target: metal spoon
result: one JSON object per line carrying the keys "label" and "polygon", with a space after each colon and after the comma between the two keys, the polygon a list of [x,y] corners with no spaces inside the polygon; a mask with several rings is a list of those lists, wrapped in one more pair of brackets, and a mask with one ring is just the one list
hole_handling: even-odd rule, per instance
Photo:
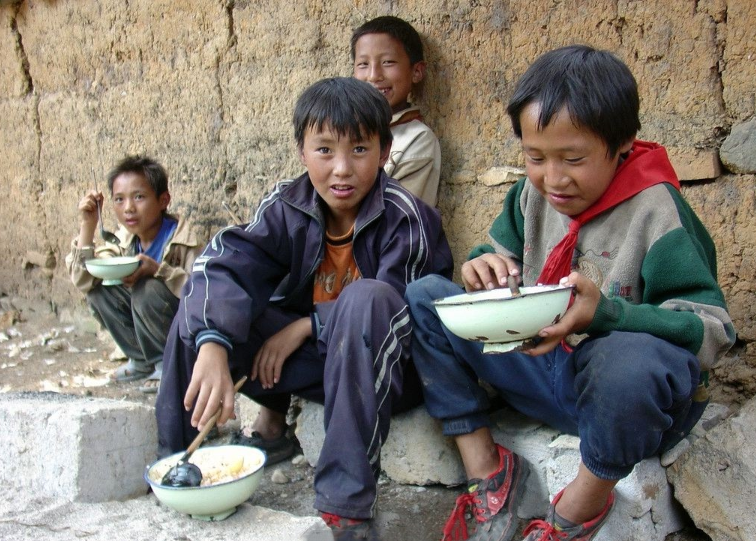
{"label": "metal spoon", "polygon": [[[97,202],[97,210],[98,220],[100,228],[100,232],[101,236],[105,242],[109,243],[114,244],[120,248],[120,239],[116,235],[109,231],[105,230],[101,216],[100,202]],[[98,192],[97,183],[97,177],[95,173],[94,168],[91,169],[94,180],[95,187],[95,191]]]}
{"label": "metal spoon", "polygon": [[[188,461],[191,456],[200,445],[206,436],[214,426],[221,412],[221,408],[219,408],[191,443],[186,452],[179,460],[163,477],[161,481],[161,485],[176,487],[195,487],[201,485],[202,473],[198,466]],[[236,394],[246,380],[248,376],[243,376],[235,385],[234,390]]]}

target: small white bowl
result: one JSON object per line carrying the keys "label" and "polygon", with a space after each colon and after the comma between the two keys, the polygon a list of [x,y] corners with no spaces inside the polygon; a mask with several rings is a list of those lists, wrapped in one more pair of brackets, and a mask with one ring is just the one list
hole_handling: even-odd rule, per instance
{"label": "small white bowl", "polygon": [[87,270],[92,276],[103,279],[103,285],[116,285],[122,283],[121,279],[135,272],[140,262],[138,258],[130,256],[121,256],[119,257],[91,259],[84,262]]}
{"label": "small white bowl", "polygon": [[237,478],[211,485],[195,487],[175,487],[161,485],[162,476],[184,455],[183,451],[157,461],[145,469],[144,478],[151,487],[157,498],[164,504],[179,512],[187,514],[196,519],[208,521],[218,521],[223,520],[235,512],[238,505],[248,500],[255,491],[262,477],[264,464],[266,459],[264,452],[255,447],[232,445],[220,445],[200,448],[192,454],[189,461],[199,466],[205,480],[210,473],[205,465],[213,462],[222,461],[232,462],[241,458],[245,461],[241,475]]}
{"label": "small white bowl", "polygon": [[462,294],[435,300],[433,303],[442,322],[452,333],[465,339],[484,343],[483,353],[498,353],[510,351],[522,345],[524,341],[536,336],[541,329],[557,322],[563,317],[568,307],[572,291],[572,286],[546,285],[540,286],[521,287],[519,296],[513,296],[508,288]]}

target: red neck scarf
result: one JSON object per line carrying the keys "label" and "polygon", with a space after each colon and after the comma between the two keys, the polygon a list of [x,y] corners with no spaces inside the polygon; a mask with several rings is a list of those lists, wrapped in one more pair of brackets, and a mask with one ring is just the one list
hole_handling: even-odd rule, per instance
{"label": "red neck scarf", "polygon": [[618,205],[651,186],[665,182],[670,184],[679,190],[680,186],[677,176],[669,160],[665,148],[655,143],[636,140],[628,157],[618,168],[612,181],[601,197],[588,208],[579,214],[572,217],[567,234],[551,251],[536,283],[543,284],[557,284],[560,279],[570,273],[573,254],[578,238],[578,232],[581,226],[600,214]]}
{"label": "red neck scarf", "polygon": [[423,117],[418,109],[408,111],[403,114],[395,121],[390,123],[390,127],[394,127],[403,124],[408,123],[414,120],[418,120],[423,121]]}

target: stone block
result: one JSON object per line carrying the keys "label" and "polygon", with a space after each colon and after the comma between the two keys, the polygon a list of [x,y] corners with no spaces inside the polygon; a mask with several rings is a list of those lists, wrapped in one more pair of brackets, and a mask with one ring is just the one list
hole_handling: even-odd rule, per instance
{"label": "stone block", "polygon": [[141,404],[104,399],[92,399],[54,393],[20,393],[0,395],[0,424],[4,429],[0,434],[0,456],[4,456],[4,464],[0,471],[0,482],[2,486],[48,498],[59,498],[74,502],[100,502],[112,500],[123,500],[146,493],[147,487],[142,478],[144,467],[154,460],[157,447],[156,429],[153,408]]}
{"label": "stone block", "polygon": [[669,481],[674,485],[676,498],[680,501],[698,527],[716,540],[728,541],[735,540],[742,541],[756,539],[756,526],[753,521],[752,503],[756,497],[756,453],[753,448],[753,434],[756,429],[756,400],[752,399],[742,407],[741,411],[713,427],[701,437],[697,438],[686,452],[667,470]]}
{"label": "stone block", "polygon": [[718,177],[722,174],[722,170],[718,154],[716,150],[711,150],[673,147],[667,149],[668,155],[680,181],[686,181],[708,179],[714,179]]}
{"label": "stone block", "polygon": [[720,156],[722,161],[729,170],[734,173],[756,173],[756,117],[748,121],[733,125],[730,135],[726,138],[721,147],[720,152]]}
{"label": "stone block", "polygon": [[519,167],[505,166],[500,167],[493,167],[478,176],[478,180],[487,186],[497,186],[503,184],[511,184],[516,182],[525,175],[525,170]]}

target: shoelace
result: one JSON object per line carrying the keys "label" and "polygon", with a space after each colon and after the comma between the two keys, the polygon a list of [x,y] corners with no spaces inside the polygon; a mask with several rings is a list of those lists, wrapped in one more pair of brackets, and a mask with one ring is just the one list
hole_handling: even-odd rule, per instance
{"label": "shoelace", "polygon": [[462,541],[468,539],[468,531],[465,516],[465,511],[471,506],[477,522],[483,522],[481,516],[485,511],[479,507],[481,500],[477,497],[479,490],[471,493],[461,494],[457,499],[453,510],[444,527],[442,541]]}
{"label": "shoelace", "polygon": [[534,541],[558,541],[561,539],[567,539],[568,533],[557,529],[550,523],[543,520],[538,519],[533,521],[532,521],[524,531],[523,534],[526,538],[530,532],[536,532],[540,529],[543,530],[540,537]]}

